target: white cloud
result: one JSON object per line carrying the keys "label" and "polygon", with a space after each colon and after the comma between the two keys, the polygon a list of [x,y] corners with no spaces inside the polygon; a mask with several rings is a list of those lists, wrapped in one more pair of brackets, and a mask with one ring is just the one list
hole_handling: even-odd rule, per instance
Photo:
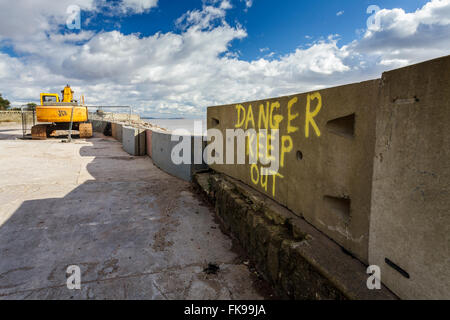
{"label": "white cloud", "polygon": [[340,11],[336,13],[336,16],[342,16],[344,13],[344,11]]}
{"label": "white cloud", "polygon": [[158,3],[158,0],[123,0],[121,7],[125,12],[127,11],[131,11],[135,13],[142,13],[152,8],[157,7]]}
{"label": "white cloud", "polygon": [[[181,115],[201,115],[207,106],[295,93],[378,77],[385,70],[428,59],[449,54],[450,42],[449,0],[433,0],[414,13],[406,13],[400,9],[379,11],[380,27],[377,31],[365,31],[363,39],[341,46],[336,36],[331,36],[324,40],[314,42],[306,48],[299,48],[283,56],[273,56],[268,48],[261,48],[259,52],[269,54],[264,58],[248,61],[241,60],[238,55],[230,46],[231,41],[247,38],[246,30],[238,25],[233,27],[226,23],[225,17],[232,4],[228,1],[206,0],[201,10],[191,10],[177,20],[181,32],[159,33],[146,37],[134,34],[124,35],[118,31],[94,33],[88,32],[60,34],[55,28],[56,21],[64,21],[56,9],[40,14],[27,12],[25,7],[0,6],[0,13],[6,20],[0,19],[0,37],[21,54],[19,58],[0,53],[0,86],[3,96],[16,103],[22,103],[38,99],[40,91],[50,91],[59,92],[66,83],[71,83],[77,95],[85,94],[87,103],[94,105],[130,105],[142,112]],[[30,34],[31,27],[26,23],[14,30],[17,25],[15,19],[9,17],[29,17],[30,26],[37,21],[43,22]],[[132,1],[141,5],[134,8],[129,1],[127,6],[137,13],[141,10],[149,10],[155,1]],[[86,10],[98,10],[97,4],[86,0],[83,4]]]}
{"label": "white cloud", "polygon": [[19,1],[0,1],[0,40],[6,38],[18,39],[34,35],[41,32],[55,32],[58,24],[64,24],[67,18],[66,10],[71,5],[77,5],[83,10],[90,11],[95,10],[94,0],[60,0],[56,1],[48,0],[23,0]]}
{"label": "white cloud", "polygon": [[408,64],[408,60],[402,59],[384,59],[379,62],[380,65],[387,66],[393,68],[398,68],[404,66]]}
{"label": "white cloud", "polygon": [[407,13],[402,9],[382,10],[377,13],[376,18],[379,19],[380,27],[375,30],[367,30],[364,35],[363,39],[354,45],[354,50],[367,55],[379,57],[381,62],[382,60],[386,66],[386,61],[401,61],[403,65],[436,57],[449,54],[450,42],[450,0],[432,0],[416,11],[411,13]]}
{"label": "white cloud", "polygon": [[[189,11],[184,14],[176,20],[176,25],[182,29],[186,29],[190,27],[203,29],[208,28],[210,29],[214,27],[212,23],[218,20],[223,24],[226,24],[225,19],[226,14],[226,10],[233,8],[228,0],[217,1],[219,0],[211,0],[209,1],[205,1],[202,10],[195,10]],[[218,2],[219,6],[215,6]]]}
{"label": "white cloud", "polygon": [[18,1],[0,1],[0,40],[9,39],[18,40],[44,32],[53,33],[57,32],[58,27],[65,24],[68,17],[67,10],[70,6],[77,5],[83,12],[97,12],[106,8],[115,14],[124,13],[142,13],[152,8],[157,6],[158,0],[122,0],[114,6],[106,0],[22,0]]}

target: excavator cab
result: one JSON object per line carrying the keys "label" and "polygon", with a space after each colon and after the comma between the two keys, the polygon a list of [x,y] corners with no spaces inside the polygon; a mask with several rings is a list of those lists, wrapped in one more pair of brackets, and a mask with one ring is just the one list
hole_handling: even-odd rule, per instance
{"label": "excavator cab", "polygon": [[41,105],[44,106],[50,103],[57,103],[61,100],[59,100],[59,96],[56,94],[45,93],[41,93],[40,96]]}

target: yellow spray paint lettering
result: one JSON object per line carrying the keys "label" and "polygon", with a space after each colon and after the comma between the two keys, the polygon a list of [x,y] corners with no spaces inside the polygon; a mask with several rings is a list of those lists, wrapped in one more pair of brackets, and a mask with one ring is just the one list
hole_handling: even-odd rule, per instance
{"label": "yellow spray paint lettering", "polygon": [[[246,111],[244,107],[242,105],[238,104],[237,106],[236,104],[237,115],[237,119],[238,117],[237,124],[234,126],[237,128],[239,128],[243,126],[245,121],[246,115]],[[241,119],[241,111],[243,115]]]}
{"label": "yellow spray paint lettering", "polygon": [[[267,139],[265,143],[263,142],[262,142],[266,137],[265,133],[263,132],[258,132],[257,135],[258,139],[257,137],[258,148],[257,146],[259,159],[266,159],[265,154],[261,153],[261,151],[267,150]],[[266,148],[262,148],[262,146],[264,147]]]}
{"label": "yellow spray paint lettering", "polygon": [[274,102],[271,104],[270,111],[270,128],[273,129],[279,129],[279,126],[282,121],[284,118],[283,116],[278,114],[276,115],[274,115],[274,110],[280,108],[280,103],[278,102]]}
{"label": "yellow spray paint lettering", "polygon": [[256,186],[262,185],[261,186],[266,192],[268,191],[269,183],[269,177],[272,177],[271,182],[272,180],[272,194],[274,198],[276,195],[276,186],[277,178],[283,179],[285,177],[284,176],[277,172],[271,171],[270,172],[268,168],[261,167],[260,169],[257,164],[253,164],[251,167],[251,177],[252,183]]}
{"label": "yellow spray paint lettering", "polygon": [[263,104],[260,105],[259,114],[259,120],[258,125],[259,129],[268,129],[269,127],[269,122],[270,118],[269,111],[269,102],[267,102],[266,105],[265,109]]}
{"label": "yellow spray paint lettering", "polygon": [[[307,99],[306,113],[305,128],[305,134],[306,138],[309,138],[309,133],[310,125],[312,126],[317,136],[320,137],[321,133],[314,119],[319,113],[322,107],[322,98],[319,92],[317,92],[312,94],[308,94]],[[311,112],[311,101],[314,101],[312,100],[316,100],[318,101],[317,106],[313,112]]]}
{"label": "yellow spray paint lettering", "polygon": [[287,130],[288,134],[293,133],[294,133],[299,130],[299,128],[294,126],[292,126],[292,121],[299,117],[299,113],[292,114],[292,107],[298,102],[298,98],[296,97],[295,97],[288,102],[288,119]]}
{"label": "yellow spray paint lettering", "polygon": [[[251,178],[252,182],[256,185],[258,185],[259,181],[260,174],[259,171],[258,166],[255,164],[254,163],[251,167]],[[255,173],[256,171],[256,176],[255,176],[254,172]]]}
{"label": "yellow spray paint lettering", "polygon": [[245,123],[245,129],[248,129],[249,127],[249,123],[251,120],[252,124],[252,128],[255,128],[255,124],[253,112],[252,105],[250,105],[247,112],[247,115]]}
{"label": "yellow spray paint lettering", "polygon": [[293,148],[293,144],[292,137],[287,135],[286,136],[282,136],[281,147],[280,166],[283,167],[284,167],[285,161],[285,154],[291,152]]}
{"label": "yellow spray paint lettering", "polygon": [[[262,175],[261,178],[261,183],[262,189],[263,187],[266,192],[267,192],[268,188],[268,179],[269,175]],[[262,173],[264,169],[265,168],[262,168]]]}
{"label": "yellow spray paint lettering", "polygon": [[[298,95],[282,101],[288,101],[282,107],[279,101],[263,101],[253,105],[249,104],[245,106],[241,104],[236,104],[237,122],[235,128],[245,128],[248,132],[246,139],[246,155],[255,162],[250,162],[250,173],[252,183],[261,190],[270,193],[275,197],[277,185],[280,185],[280,179],[284,179],[284,176],[278,172],[264,173],[269,171],[267,164],[271,165],[271,170],[277,170],[272,167],[274,161],[279,161],[279,168],[285,168],[288,164],[288,156],[294,149],[293,134],[299,131],[303,126],[304,121],[305,137],[308,138],[312,135],[321,136],[321,131],[319,128],[318,116],[323,107],[322,95],[318,92],[307,94],[305,104],[301,103]],[[271,130],[282,130],[284,134],[280,137],[277,133],[276,137]],[[303,118],[303,109],[305,113],[305,121]]]}
{"label": "yellow spray paint lettering", "polygon": [[273,178],[272,187],[272,195],[275,199],[276,191],[276,179],[278,178],[283,179],[284,177],[284,176],[277,172],[271,172]]}
{"label": "yellow spray paint lettering", "polygon": [[[259,146],[257,140],[257,134],[255,133],[249,133],[247,141],[247,147],[246,154],[252,156],[250,157],[255,157],[258,153]],[[253,152],[253,144],[256,143],[256,149],[254,154]],[[255,140],[256,138],[256,142]]]}
{"label": "yellow spray paint lettering", "polygon": [[273,153],[274,151],[275,136],[270,134],[268,134],[267,137],[267,146],[266,153],[267,159],[269,159],[271,161],[276,161],[276,159]]}

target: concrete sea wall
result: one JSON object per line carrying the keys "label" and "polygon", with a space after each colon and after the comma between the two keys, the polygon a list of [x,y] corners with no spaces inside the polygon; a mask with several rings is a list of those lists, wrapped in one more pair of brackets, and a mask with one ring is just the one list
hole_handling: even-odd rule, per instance
{"label": "concrete sea wall", "polygon": [[[336,242],[362,262],[380,267],[382,281],[401,298],[408,299],[427,298],[450,299],[450,271],[448,267],[450,235],[449,228],[450,186],[450,75],[443,70],[450,70],[450,56],[384,73],[380,79],[296,95],[208,108],[208,129],[217,129],[222,133],[224,150],[218,150],[213,156],[220,162],[210,165],[212,169],[242,182],[291,210],[299,219],[303,218]],[[249,164],[252,143],[260,144],[255,153],[261,153],[264,160],[270,160],[271,156],[260,146],[273,145],[274,136],[262,129],[279,129],[280,169],[267,176],[268,164]],[[246,164],[227,164],[225,155],[232,151],[231,139],[226,137],[226,129],[256,130],[246,138]],[[235,163],[237,150],[234,145]]]}
{"label": "concrete sea wall", "polygon": [[381,91],[382,100],[377,113],[375,154],[370,229],[369,254],[369,263],[381,266],[382,280],[401,297],[412,299],[450,299],[450,130],[450,59],[447,57],[385,73],[382,78],[383,84]]}
{"label": "concrete sea wall", "polygon": [[147,154],[151,159],[152,157],[152,135],[153,131],[151,130],[146,130],[147,147]]}
{"label": "concrete sea wall", "polygon": [[112,135],[117,141],[122,142],[123,140],[123,133],[122,135],[123,129],[123,125],[118,123],[113,123],[111,124],[112,128]]}
{"label": "concrete sea wall", "polygon": [[[195,153],[202,156],[203,146],[202,137],[188,136],[182,136],[176,141],[172,141],[172,135],[168,133],[164,132],[153,131],[151,135],[151,150],[152,158],[156,166],[169,173],[177,177],[190,182],[194,173],[203,170],[207,168],[206,164],[195,164]],[[185,149],[190,151],[190,159],[189,163],[175,164],[172,160],[175,155],[174,147],[180,143],[182,139],[186,139],[186,145],[189,146]],[[197,144],[194,142],[197,138]]]}
{"label": "concrete sea wall", "polygon": [[138,121],[140,120],[140,116],[136,114],[121,113],[105,112],[89,112],[89,118],[92,120],[108,121],[113,123],[118,122]]}
{"label": "concrete sea wall", "polygon": [[246,251],[258,273],[268,281],[280,298],[307,300],[337,299],[368,300],[378,299],[387,300],[398,298],[382,285],[380,290],[368,290],[366,284],[367,279],[366,266],[343,251],[340,246],[302,219],[297,219],[293,213],[250,187],[227,176],[211,172],[195,174],[194,179],[199,188],[214,205],[217,216],[221,223],[224,231],[236,239]]}
{"label": "concrete sea wall", "polygon": [[[21,123],[22,121],[22,112],[20,111],[0,111],[0,122],[14,122]],[[32,124],[33,122],[33,112],[27,111],[28,112],[24,112],[26,116],[26,120],[28,124]]]}
{"label": "concrete sea wall", "polygon": [[[94,132],[104,133],[110,128],[112,137],[121,142],[125,151],[131,155],[136,156],[144,156],[148,155],[152,160],[154,164],[162,170],[174,176],[187,181],[191,181],[194,174],[209,167],[203,162],[195,164],[195,150],[197,150],[197,157],[203,154],[203,150],[206,144],[202,141],[202,137],[186,136],[182,137],[187,142],[183,145],[186,147],[186,151],[191,154],[189,163],[176,164],[172,161],[173,149],[183,140],[172,141],[172,134],[169,132],[165,132],[158,130],[154,131],[150,129],[146,129],[118,123],[112,123],[108,121],[96,120],[89,120],[93,125]],[[195,143],[196,139],[198,143]]]}
{"label": "concrete sea wall", "polygon": [[91,124],[92,123],[94,133],[95,132],[99,132],[103,134],[108,124],[108,122],[99,120],[90,120]]}
{"label": "concrete sea wall", "polygon": [[[375,113],[379,100],[379,79],[315,92],[233,105],[208,108],[208,128],[220,129],[224,136],[224,154],[228,152],[226,148],[226,129],[255,129],[256,133],[250,138],[256,141],[258,134],[261,140],[261,130],[279,129],[280,149],[280,168],[276,175],[264,175],[264,166],[260,164],[233,165],[221,164],[211,165],[212,169],[238,179],[270,197],[305,219],[363,261],[368,263],[369,222],[371,195],[371,184],[375,139]],[[262,139],[269,140],[266,134]]]}
{"label": "concrete sea wall", "polygon": [[142,156],[146,155],[147,150],[146,149],[146,136],[145,129],[138,128],[126,126],[122,126],[122,141],[124,150],[131,155],[136,156]]}
{"label": "concrete sea wall", "polygon": [[[109,128],[114,138],[123,143],[123,147],[130,155],[150,157],[156,166],[170,174],[188,181],[195,180],[215,204],[216,210],[225,227],[247,251],[267,280],[284,296],[297,299],[387,299],[396,298],[384,288],[378,294],[367,289],[366,265],[380,266],[382,283],[401,299],[450,299],[450,272],[448,268],[450,235],[448,231],[450,223],[450,75],[444,70],[450,70],[450,56],[412,66],[384,73],[380,79],[283,97],[208,108],[208,129],[216,129],[223,134],[222,150],[214,139],[210,142],[218,148],[209,157],[224,161],[210,166],[216,173],[195,174],[208,168],[204,163],[195,165],[206,146],[201,137],[183,137],[188,155],[175,148],[181,140],[172,141],[172,135],[167,132],[132,127],[119,123],[93,119],[94,131],[103,132]],[[253,142],[258,146],[272,145],[277,137],[280,145],[279,170],[270,172],[269,165],[261,163],[249,164]],[[237,138],[226,138],[228,129],[240,129],[249,135],[244,137],[246,164],[237,164]],[[271,152],[261,147],[255,150],[262,160],[273,160]],[[175,164],[172,159],[184,157],[191,159],[190,163]],[[234,151],[234,159],[227,159],[230,150]]]}

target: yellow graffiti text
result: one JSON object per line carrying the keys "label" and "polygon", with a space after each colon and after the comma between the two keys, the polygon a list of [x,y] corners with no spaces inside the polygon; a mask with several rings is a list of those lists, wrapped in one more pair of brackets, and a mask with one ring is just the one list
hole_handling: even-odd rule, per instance
{"label": "yellow graffiti text", "polygon": [[292,126],[292,121],[299,117],[299,113],[292,114],[292,107],[298,102],[298,98],[296,97],[295,97],[288,102],[288,119],[287,132],[288,134],[297,132],[299,129],[298,127]]}
{"label": "yellow graffiti text", "polygon": [[[237,123],[235,126],[236,128],[240,128],[244,125],[245,119],[246,110],[245,109],[242,105],[238,104],[240,105],[236,105],[237,114],[238,118]],[[242,117],[241,119],[241,115],[243,115]]]}
{"label": "yellow graffiti text", "polygon": [[260,185],[266,192],[268,191],[269,181],[271,181],[272,191],[272,195],[275,199],[276,193],[277,178],[282,179],[284,179],[284,176],[277,172],[270,171],[268,168],[260,167],[256,164],[251,165],[251,178],[252,182],[255,186],[259,186]]}
{"label": "yellow graffiti text", "polygon": [[288,136],[282,136],[281,146],[280,165],[283,168],[285,164],[285,155],[293,150],[293,141],[291,136],[287,135]]}
{"label": "yellow graffiti text", "polygon": [[[319,92],[317,92],[312,94],[308,94],[307,98],[306,115],[305,134],[306,138],[309,138],[309,131],[310,125],[312,126],[317,136],[320,137],[321,133],[314,119],[319,113],[322,107],[322,98]],[[311,101],[313,101],[314,100],[318,100],[317,106],[315,110],[311,113]]]}

